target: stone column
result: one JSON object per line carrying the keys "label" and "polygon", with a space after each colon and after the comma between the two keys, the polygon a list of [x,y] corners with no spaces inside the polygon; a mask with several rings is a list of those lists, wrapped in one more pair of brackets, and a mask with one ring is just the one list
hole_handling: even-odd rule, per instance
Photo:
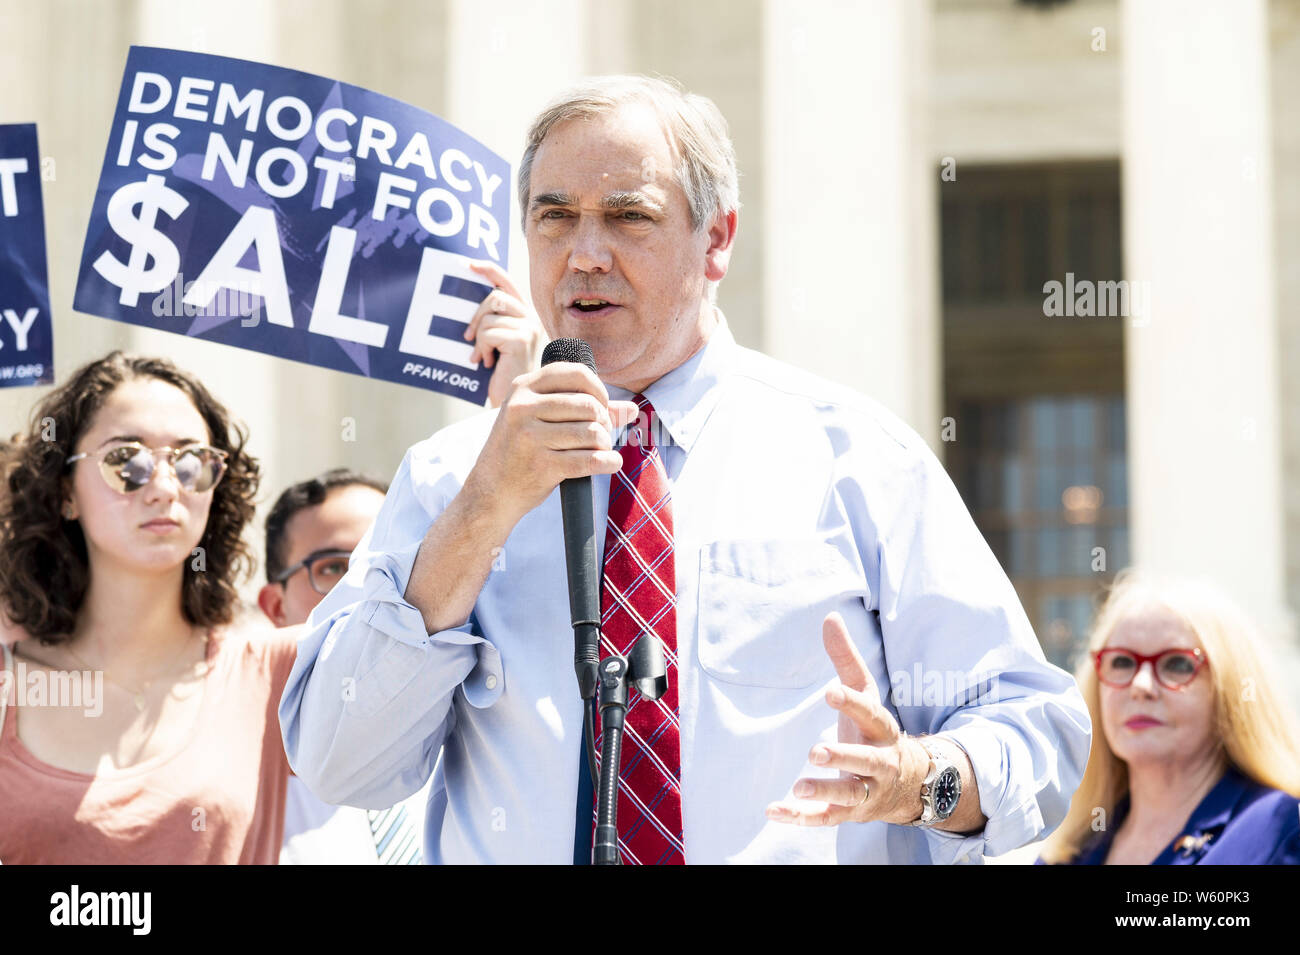
{"label": "stone column", "polygon": [[1281,467],[1275,288],[1271,214],[1273,194],[1266,3],[1252,0],[1226,5],[1206,0],[1127,0],[1122,17],[1124,69],[1123,126],[1124,237],[1127,278],[1150,283],[1150,316],[1128,324],[1126,344],[1133,552],[1136,563],[1158,571],[1209,577],[1224,587],[1269,630],[1284,625]]}
{"label": "stone column", "polygon": [[766,1],[765,5],[764,166],[765,351],[849,385],[880,400],[933,442],[937,438],[940,383],[937,328],[938,268],[935,234],[937,171],[926,146],[929,5],[892,0],[871,3]]}

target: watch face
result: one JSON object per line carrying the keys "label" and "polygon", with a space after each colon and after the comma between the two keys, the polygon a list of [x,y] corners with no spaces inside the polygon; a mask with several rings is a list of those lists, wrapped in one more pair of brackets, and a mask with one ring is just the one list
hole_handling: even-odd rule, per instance
{"label": "watch face", "polygon": [[936,816],[942,819],[951,815],[955,810],[960,793],[960,777],[958,771],[954,768],[949,768],[940,774],[934,785],[934,796],[933,800]]}

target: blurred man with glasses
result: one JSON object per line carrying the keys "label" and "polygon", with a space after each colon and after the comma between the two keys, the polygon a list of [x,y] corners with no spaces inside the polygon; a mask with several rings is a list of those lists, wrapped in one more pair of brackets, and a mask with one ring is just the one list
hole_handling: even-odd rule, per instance
{"label": "blurred man with glasses", "polygon": [[351,553],[378,512],[388,487],[382,482],[345,469],[335,469],[287,488],[278,498],[266,520],[266,570],[268,583],[259,592],[258,602],[265,615],[280,627],[304,623],[313,609],[344,573]]}
{"label": "blurred man with glasses", "polygon": [[[377,515],[388,487],[382,482],[340,467],[287,488],[276,501],[266,521],[266,583],[258,594],[258,605],[277,628],[305,623],[312,610],[345,574],[351,553]],[[397,806],[380,811],[330,805],[315,797],[295,775],[289,781],[281,864],[413,864],[421,861],[423,813],[427,795],[423,790]]]}

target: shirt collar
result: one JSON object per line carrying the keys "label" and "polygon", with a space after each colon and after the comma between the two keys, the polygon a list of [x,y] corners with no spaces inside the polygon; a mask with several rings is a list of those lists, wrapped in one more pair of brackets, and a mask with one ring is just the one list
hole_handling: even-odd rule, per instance
{"label": "shirt collar", "polygon": [[[654,434],[659,435],[666,431],[673,443],[679,446],[688,454],[720,397],[720,385],[735,357],[738,347],[721,310],[715,307],[717,322],[704,346],[685,362],[661,377],[642,392],[654,408],[660,427]],[[612,400],[631,400],[633,393],[618,386],[606,385]]]}

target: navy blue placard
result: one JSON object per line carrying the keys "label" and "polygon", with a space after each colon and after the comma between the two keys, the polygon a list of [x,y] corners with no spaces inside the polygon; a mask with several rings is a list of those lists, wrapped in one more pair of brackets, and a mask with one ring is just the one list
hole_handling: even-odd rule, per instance
{"label": "navy blue placard", "polygon": [[463,132],[430,113],[365,89],[301,72],[231,58],[146,47],[131,47],[82,256],[74,304],[76,310],[333,369],[443,392],[483,405],[491,370],[468,362],[467,322],[492,286],[467,267],[472,259],[507,265],[510,169],[506,162]]}
{"label": "navy blue placard", "polygon": [[39,150],[35,124],[0,125],[0,388],[52,383],[53,379],[53,335],[48,284]]}

